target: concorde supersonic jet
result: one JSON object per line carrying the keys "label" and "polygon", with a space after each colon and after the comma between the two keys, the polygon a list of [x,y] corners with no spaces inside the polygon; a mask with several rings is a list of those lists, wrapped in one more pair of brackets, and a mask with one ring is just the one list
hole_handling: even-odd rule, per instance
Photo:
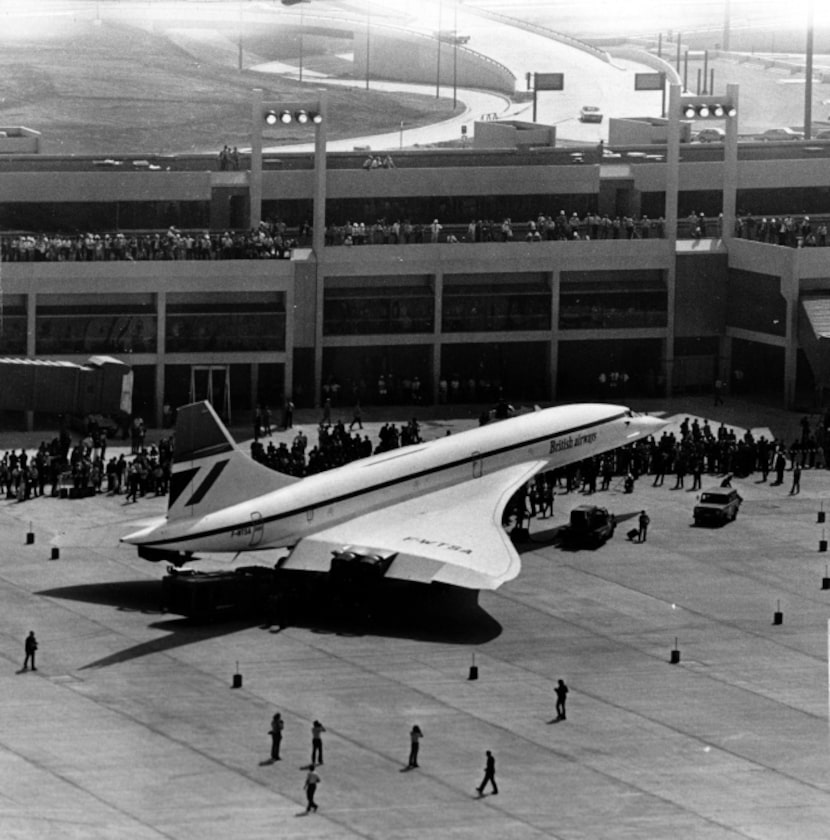
{"label": "concorde supersonic jet", "polygon": [[199,552],[232,554],[274,548],[290,549],[277,568],[329,573],[334,558],[375,563],[386,578],[424,583],[442,583],[473,589],[494,589],[519,575],[520,559],[501,521],[511,496],[539,471],[555,469],[658,433],[665,421],[614,404],[571,404],[531,412],[438,439],[381,453],[302,479],[276,472],[258,463],[238,447],[210,404],[204,401],[181,407],[177,417],[175,454],[166,516],[121,539],[136,546],[144,559],[182,565]]}

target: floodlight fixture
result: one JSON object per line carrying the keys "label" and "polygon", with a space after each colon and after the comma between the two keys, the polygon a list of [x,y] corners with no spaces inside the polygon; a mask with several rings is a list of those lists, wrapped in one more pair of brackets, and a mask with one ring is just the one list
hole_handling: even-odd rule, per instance
{"label": "floodlight fixture", "polygon": [[737,116],[737,108],[728,97],[725,101],[721,98],[710,96],[688,97],[680,105],[681,113],[685,119],[718,119],[731,118]]}
{"label": "floodlight fixture", "polygon": [[294,117],[298,123],[303,125],[309,123],[309,115],[307,111],[303,109],[301,109],[295,112]]}
{"label": "floodlight fixture", "polygon": [[267,125],[272,126],[277,123],[279,118],[276,112],[269,110],[264,114],[264,120]]}
{"label": "floodlight fixture", "polygon": [[286,125],[291,123],[293,119],[292,113],[288,110],[284,110],[280,113],[279,117],[279,121]]}

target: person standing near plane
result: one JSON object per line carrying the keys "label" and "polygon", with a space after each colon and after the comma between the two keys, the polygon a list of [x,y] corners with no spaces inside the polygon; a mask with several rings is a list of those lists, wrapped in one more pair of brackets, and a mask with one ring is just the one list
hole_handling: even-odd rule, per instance
{"label": "person standing near plane", "polygon": [[25,655],[23,669],[24,671],[28,670],[29,661],[31,663],[31,670],[36,671],[37,669],[35,663],[35,656],[38,646],[34,631],[30,631],[25,640],[24,647]]}
{"label": "person standing near plane", "polygon": [[280,751],[284,722],[281,717],[281,713],[276,713],[272,719],[271,728],[269,732],[272,740],[271,747],[271,759],[273,763],[280,760]]}
{"label": "person standing near plane", "polygon": [[416,768],[419,766],[417,762],[419,747],[419,742],[423,734],[419,726],[415,724],[410,731],[411,747],[408,762],[408,768]]}
{"label": "person standing near plane", "polygon": [[639,516],[638,521],[639,528],[638,531],[638,539],[641,543],[646,541],[648,527],[650,523],[650,518],[644,509]]}
{"label": "person standing near plane", "polygon": [[326,731],[325,727],[316,719],[312,726],[312,752],[311,759],[312,767],[315,763],[322,766],[323,762],[323,750],[322,733]]}
{"label": "person standing near plane", "polygon": [[318,807],[314,799],[317,787],[320,782],[320,777],[315,771],[315,764],[312,762],[308,771],[304,784],[307,801],[306,813],[312,811],[316,812]]}
{"label": "person standing near plane", "polygon": [[563,679],[559,679],[555,689],[556,699],[556,712],[557,714],[556,721],[566,720],[566,698],[569,690]]}
{"label": "person standing near plane", "polygon": [[800,491],[801,465],[796,462],[793,466],[792,477],[792,486],[790,491],[790,495],[798,494]]}

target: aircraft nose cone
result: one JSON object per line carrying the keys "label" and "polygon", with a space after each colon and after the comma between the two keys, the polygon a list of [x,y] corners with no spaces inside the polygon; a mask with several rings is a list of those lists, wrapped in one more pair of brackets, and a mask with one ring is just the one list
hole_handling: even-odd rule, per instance
{"label": "aircraft nose cone", "polygon": [[644,414],[636,415],[629,423],[629,432],[627,437],[632,440],[656,434],[667,425],[668,422],[659,417]]}

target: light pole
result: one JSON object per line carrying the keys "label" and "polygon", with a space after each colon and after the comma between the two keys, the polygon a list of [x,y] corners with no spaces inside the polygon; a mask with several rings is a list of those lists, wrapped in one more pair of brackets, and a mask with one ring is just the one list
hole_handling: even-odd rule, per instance
{"label": "light pole", "polygon": [[443,5],[443,0],[439,0],[439,12],[438,29],[436,33],[437,47],[436,80],[436,99],[440,98],[440,83],[441,61],[441,45],[442,41],[441,36],[442,17]]}
{"label": "light pole", "polygon": [[366,90],[370,90],[370,37],[371,11],[370,0],[367,0],[366,7]]}
{"label": "light pole", "polygon": [[243,7],[240,1],[239,6],[238,35],[238,70],[242,72],[243,66]]}
{"label": "light pole", "polygon": [[312,231],[312,249],[317,259],[321,260],[325,239],[326,166],[326,91],[319,91],[317,101],[289,102],[265,102],[262,89],[254,89],[252,101],[251,166],[249,181],[249,195],[250,199],[249,220],[251,228],[259,228],[262,216],[263,178],[262,174],[263,126],[292,125],[310,126],[315,129],[314,181],[314,193]]}
{"label": "light pole", "polygon": [[807,24],[806,60],[805,67],[805,91],[804,114],[804,138],[807,140],[811,139],[812,121],[813,64],[814,20],[814,0],[808,0]]}
{"label": "light pole", "polygon": [[455,109],[457,102],[457,57],[458,35],[458,4],[461,0],[454,0],[454,18],[453,41],[453,109]]}
{"label": "light pole", "polygon": [[300,84],[303,80],[304,36],[304,10],[301,5],[300,12],[300,25],[299,48],[299,80]]}

